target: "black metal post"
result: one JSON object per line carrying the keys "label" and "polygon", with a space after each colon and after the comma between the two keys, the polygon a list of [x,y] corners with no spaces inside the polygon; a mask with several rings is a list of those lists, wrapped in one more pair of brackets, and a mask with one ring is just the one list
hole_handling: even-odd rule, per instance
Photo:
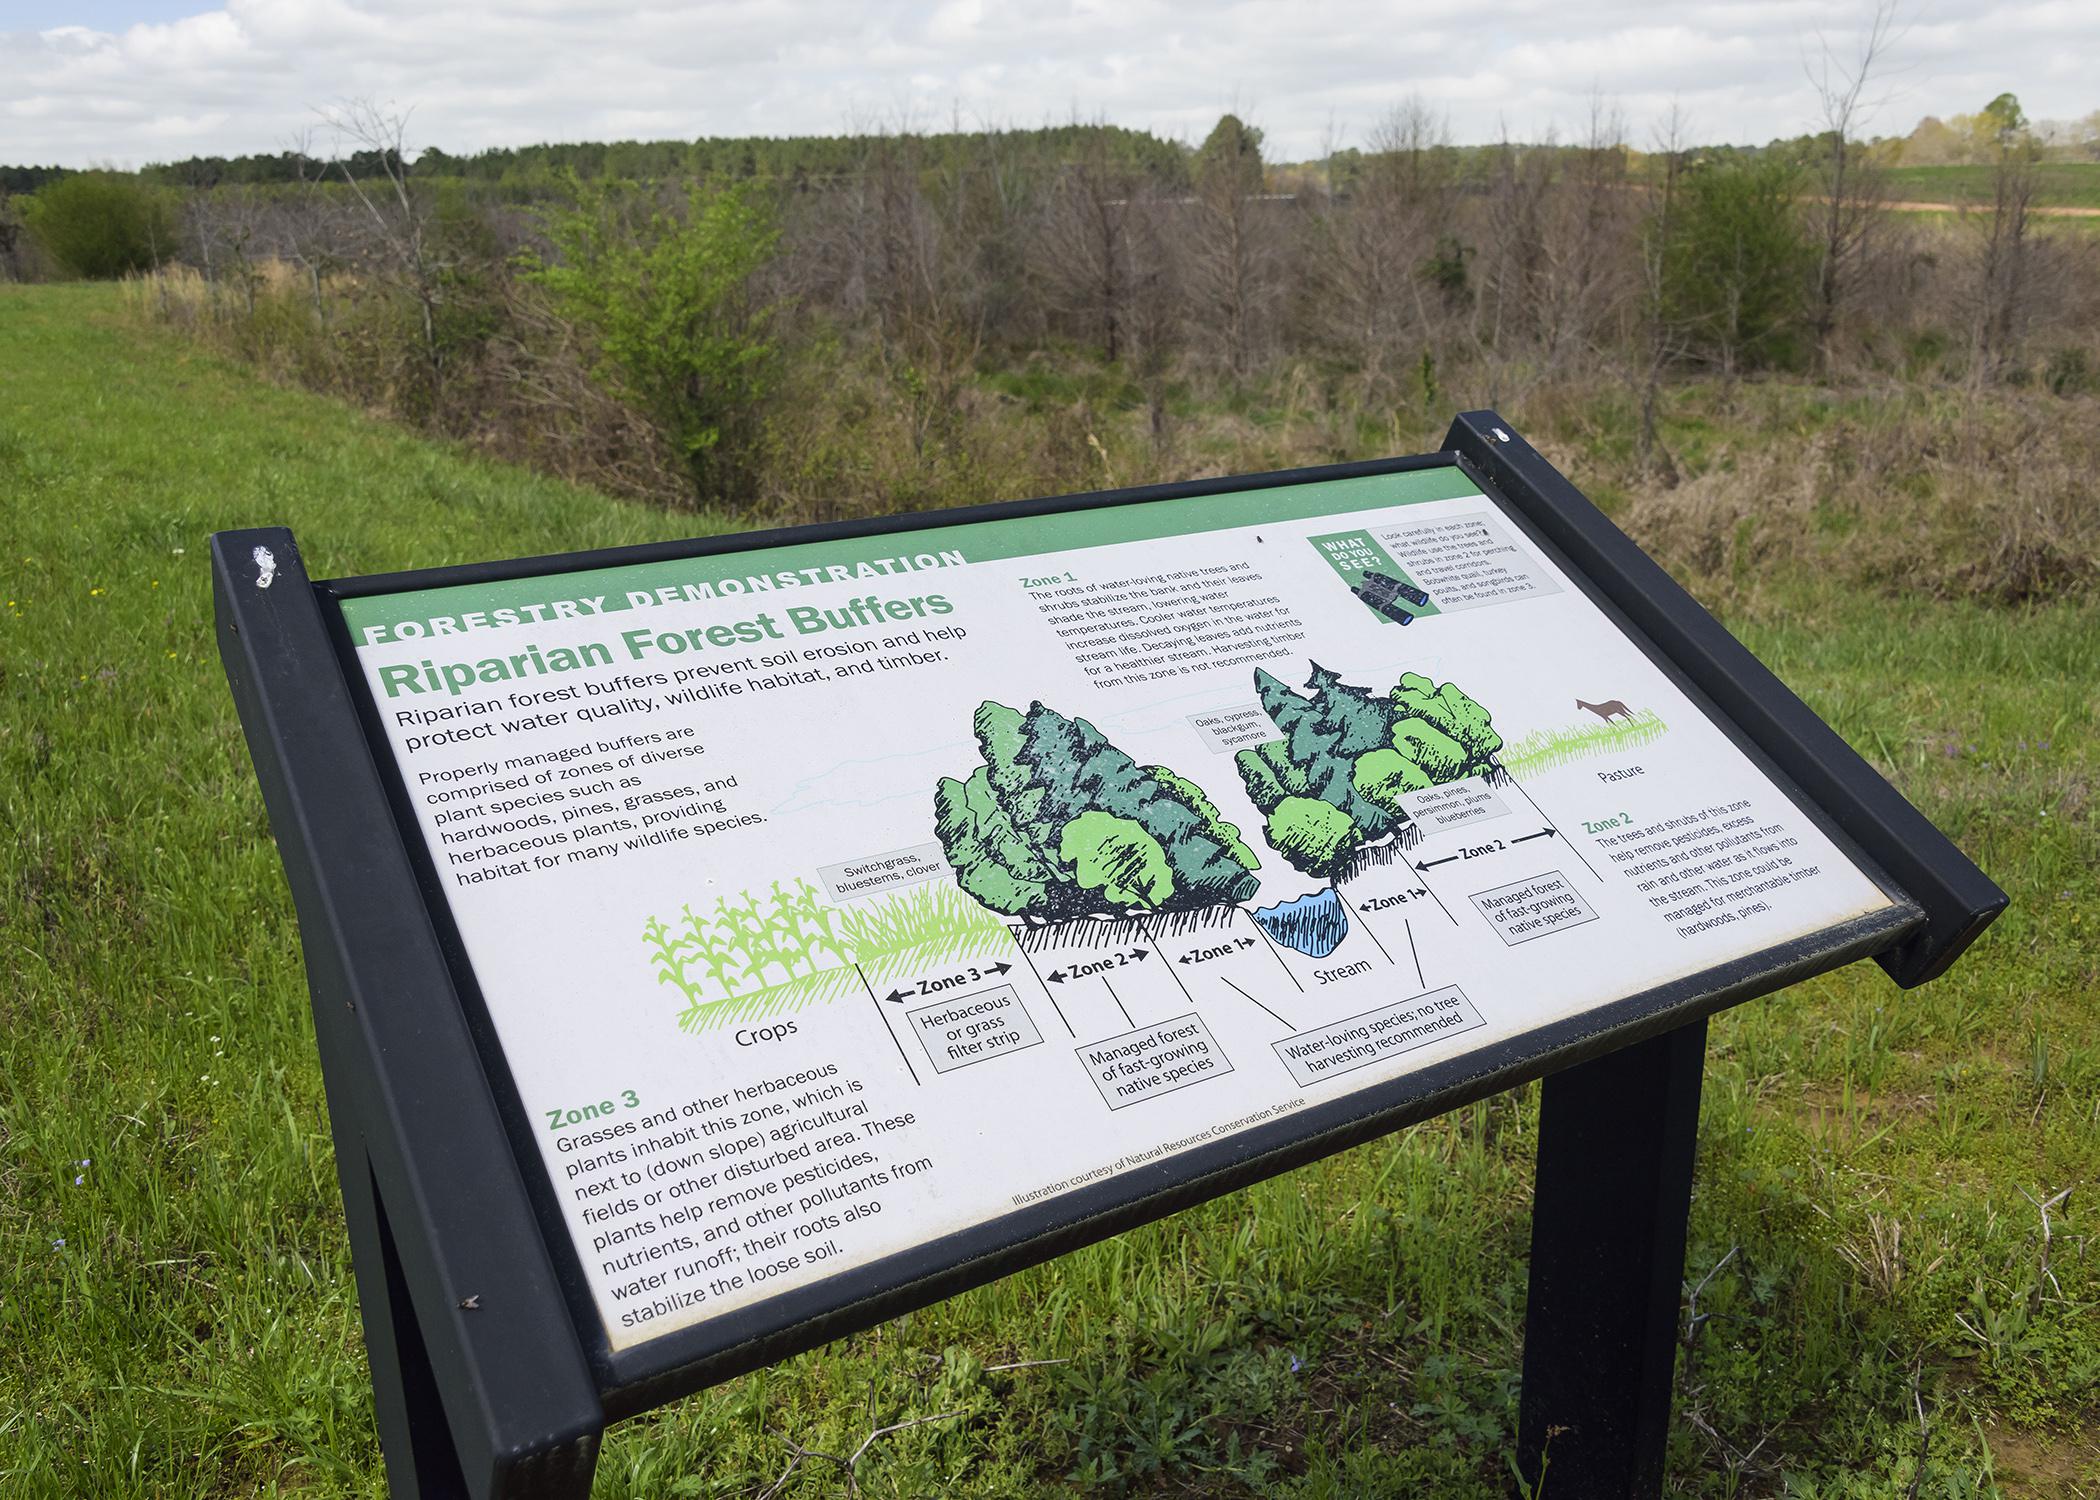
{"label": "black metal post", "polygon": [[375,1395],[375,1409],[392,1492],[409,1500],[577,1500],[589,1492],[604,1415],[589,1357],[554,1270],[529,1193],[338,664],[316,594],[289,531],[220,532],[213,540],[219,643],[297,908]]}
{"label": "black metal post", "polygon": [[1527,1482],[1549,1497],[1640,1497],[1660,1495],[1669,1418],[1706,1029],[1703,1019],[1546,1077],[1542,1091],[1519,1437],[1519,1466]]}

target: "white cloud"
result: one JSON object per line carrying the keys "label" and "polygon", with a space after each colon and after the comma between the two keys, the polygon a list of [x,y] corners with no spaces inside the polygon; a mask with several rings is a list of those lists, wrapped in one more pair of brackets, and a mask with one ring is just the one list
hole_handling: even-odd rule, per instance
{"label": "white cloud", "polygon": [[[105,29],[70,24],[0,35],[0,160],[83,164],[276,150],[346,97],[414,108],[413,139],[457,152],[546,140],[839,132],[877,122],[1030,124],[1096,116],[1195,140],[1229,107],[1266,128],[1279,157],[1310,157],[1328,137],[1361,141],[1384,111],[1413,91],[1446,113],[1459,140],[1579,132],[1595,95],[1617,102],[1636,141],[1673,100],[1683,105],[1698,139],[1758,141],[1811,128],[1814,116],[1802,58],[1823,39],[1843,56],[1866,6],[1833,7],[1822,0],[1701,0],[1663,10],[1646,0],[1484,0],[1463,10],[1406,0],[1203,1],[1199,0],[806,0],[228,0],[218,7],[192,15]],[[1899,42],[1876,127],[1900,132],[1922,114],[1970,110],[2010,86],[2034,117],[2075,117],[2099,106],[2100,7],[2089,0],[1940,0]]]}

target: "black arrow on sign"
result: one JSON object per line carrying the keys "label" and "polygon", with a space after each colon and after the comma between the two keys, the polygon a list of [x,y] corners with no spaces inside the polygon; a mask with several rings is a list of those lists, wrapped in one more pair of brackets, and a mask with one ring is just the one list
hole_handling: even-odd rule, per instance
{"label": "black arrow on sign", "polygon": [[1140,948],[1136,948],[1130,951],[1130,956],[1133,961],[1138,961],[1143,959],[1148,956],[1148,950]]}
{"label": "black arrow on sign", "polygon": [[1557,835],[1557,830],[1549,827],[1538,832],[1518,837],[1511,840],[1511,844],[1523,842],[1542,837],[1553,837]]}
{"label": "black arrow on sign", "polygon": [[900,990],[894,990],[890,993],[882,998],[889,1003],[900,1003],[907,998],[906,994]]}
{"label": "black arrow on sign", "polygon": [[1008,973],[1011,968],[1010,964],[1003,961],[995,965],[988,966],[987,972],[1002,974]]}
{"label": "black arrow on sign", "polygon": [[1048,982],[1062,983],[1067,976],[1061,971],[1057,971],[1053,970],[1050,974],[1043,976]]}
{"label": "black arrow on sign", "polygon": [[1424,871],[1442,864],[1457,861],[1462,856],[1450,856],[1440,859],[1416,863],[1415,868],[1419,871]]}

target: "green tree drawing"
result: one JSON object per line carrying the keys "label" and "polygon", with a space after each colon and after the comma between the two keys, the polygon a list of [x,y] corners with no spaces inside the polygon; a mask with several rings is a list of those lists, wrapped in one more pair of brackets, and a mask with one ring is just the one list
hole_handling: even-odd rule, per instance
{"label": "green tree drawing", "polygon": [[1098,810],[1089,810],[1065,825],[1060,836],[1060,855],[1083,890],[1099,892],[1105,901],[1120,908],[1157,910],[1173,890],[1173,878],[1163,848],[1138,823]]}
{"label": "green tree drawing", "polygon": [[1330,879],[1338,875],[1363,844],[1362,833],[1347,813],[1325,801],[1296,796],[1283,799],[1269,815],[1266,831],[1270,843],[1295,867],[1306,873]]}
{"label": "green tree drawing", "polygon": [[1283,737],[1238,752],[1235,762],[1251,800],[1267,815],[1266,838],[1297,870],[1322,878],[1335,879],[1360,849],[1395,835],[1408,821],[1401,802],[1403,795],[1492,770],[1502,744],[1486,709],[1453,684],[1438,685],[1420,674],[1406,673],[1386,695],[1343,682],[1337,674],[1312,663],[1307,697],[1264,670],[1253,674],[1261,703]]}
{"label": "green tree drawing", "polygon": [[935,827],[962,889],[991,910],[1035,922],[1193,909],[1252,896],[1259,860],[1200,788],[1166,768],[1140,766],[1088,723],[1035,703],[1025,712],[987,700],[974,715],[973,726],[983,761],[966,779],[943,778],[935,792]]}

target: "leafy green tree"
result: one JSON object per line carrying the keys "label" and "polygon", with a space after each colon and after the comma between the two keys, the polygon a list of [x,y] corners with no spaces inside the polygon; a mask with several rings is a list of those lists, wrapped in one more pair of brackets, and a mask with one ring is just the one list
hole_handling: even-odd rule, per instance
{"label": "leafy green tree", "polygon": [[1098,810],[1089,810],[1065,824],[1060,834],[1059,851],[1061,860],[1072,869],[1075,882],[1085,890],[1097,892],[1116,909],[1158,910],[1174,888],[1164,849],[1137,822]]}
{"label": "leafy green tree", "polygon": [[699,500],[731,498],[755,454],[763,401],[772,388],[777,353],[767,334],[774,309],[754,293],[754,274],[771,258],[780,232],[764,197],[751,187],[691,188],[678,210],[660,207],[616,186],[571,179],[572,204],[549,212],[545,226],[559,258],[529,265],[526,275],[547,289],[559,311],[589,331],[596,344],[595,376],[606,388],[646,414],[683,462]]}
{"label": "leafy green tree", "polygon": [[1396,816],[1402,815],[1401,798],[1407,793],[1426,789],[1435,784],[1421,765],[1394,749],[1382,748],[1368,753],[1358,760],[1352,773],[1353,784],[1360,795],[1387,813]]}
{"label": "leafy green tree", "polygon": [[1356,791],[1355,766],[1359,757],[1388,745],[1394,716],[1390,702],[1340,680],[1337,674],[1314,664],[1308,684],[1314,695],[1305,699],[1269,673],[1256,670],[1255,683],[1263,706],[1284,736],[1281,741],[1239,752],[1236,761],[1251,797],[1265,812],[1273,810],[1278,800],[1271,787],[1280,788],[1283,795],[1315,798],[1338,808],[1355,825],[1364,841],[1376,841],[1394,831],[1393,815]]}
{"label": "leafy green tree", "polygon": [[1407,793],[1491,771],[1502,744],[1486,709],[1455,686],[1410,673],[1383,696],[1341,681],[1338,675],[1313,663],[1306,697],[1264,670],[1253,674],[1261,703],[1284,737],[1238,752],[1236,766],[1252,801],[1267,814],[1266,838],[1302,873],[1336,879],[1361,848],[1397,834],[1408,822],[1401,799]]}
{"label": "leafy green tree", "polygon": [[1269,841],[1293,866],[1308,874],[1330,879],[1339,876],[1364,843],[1359,827],[1346,813],[1327,802],[1304,797],[1286,797],[1270,812],[1265,833]]}
{"label": "leafy green tree", "polygon": [[1756,157],[1708,158],[1684,171],[1667,221],[1651,225],[1650,234],[1667,234],[1671,240],[1653,259],[1663,268],[1662,315],[1669,325],[1682,331],[1687,345],[1732,375],[1741,367],[1781,361],[1807,312],[1818,259],[1798,210],[1802,169],[1786,154],[1775,152]]}
{"label": "leafy green tree", "polygon": [[1036,702],[1025,712],[987,700],[972,721],[983,762],[965,779],[942,779],[935,794],[936,832],[964,890],[993,911],[1034,921],[1192,909],[1252,896],[1258,859],[1200,789],[1165,768],[1139,766],[1083,719],[1068,718]]}
{"label": "leafy green tree", "polygon": [[2005,150],[2022,140],[2029,133],[2029,122],[2016,96],[2008,91],[1995,97],[1980,111],[1979,122],[1988,145],[1999,150]]}
{"label": "leafy green tree", "polygon": [[1214,187],[1242,195],[1258,194],[1262,189],[1264,170],[1262,153],[1263,131],[1246,124],[1234,114],[1228,113],[1220,118],[1197,151],[1194,171],[1199,187]]}
{"label": "leafy green tree", "polygon": [[172,254],[176,239],[175,219],[166,194],[128,174],[96,171],[70,174],[47,185],[26,200],[24,215],[28,228],[54,260],[76,276],[92,279],[112,279],[150,269]]}

